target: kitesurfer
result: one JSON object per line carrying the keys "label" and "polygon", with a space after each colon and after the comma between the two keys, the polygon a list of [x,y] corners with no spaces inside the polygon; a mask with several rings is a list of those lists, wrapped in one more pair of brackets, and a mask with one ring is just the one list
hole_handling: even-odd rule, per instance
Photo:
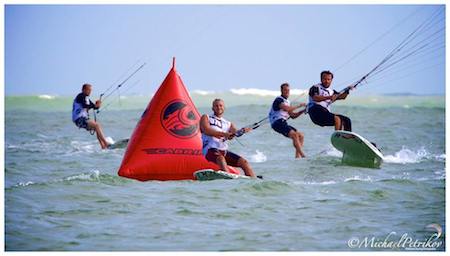
{"label": "kitesurfer", "polygon": [[89,119],[89,114],[88,112],[90,108],[96,110],[100,108],[101,104],[101,100],[96,100],[95,104],[88,98],[91,93],[92,89],[92,85],[87,83],[82,85],[82,92],[77,95],[73,102],[72,116],[72,120],[77,127],[86,129],[88,131],[95,131],[98,140],[102,149],[106,149],[109,145],[105,138],[101,127],[99,123],[95,120]]}
{"label": "kitesurfer", "polygon": [[[203,149],[203,153],[208,161],[215,163],[224,171],[228,171],[228,165],[235,167],[240,167],[244,172],[246,176],[256,178],[254,173],[247,160],[240,156],[228,150],[228,145],[226,141],[233,139],[238,131],[234,124],[224,118],[223,116],[225,108],[224,101],[221,99],[215,99],[212,104],[213,115],[202,115],[200,122],[200,128],[202,133]],[[243,128],[239,130],[240,134],[248,132],[252,129],[250,128]]]}
{"label": "kitesurfer", "polygon": [[305,155],[302,150],[303,145],[304,141],[304,135],[293,127],[288,124],[287,121],[290,118],[297,118],[307,110],[305,109],[298,112],[293,111],[307,105],[305,103],[301,103],[292,107],[288,98],[290,94],[290,87],[288,83],[283,83],[280,87],[281,95],[276,97],[271,107],[269,115],[269,119],[271,124],[272,129],[286,137],[291,138],[294,146],[296,150],[295,155],[296,158],[305,157]]}
{"label": "kitesurfer", "polygon": [[333,74],[329,71],[322,71],[320,76],[321,78],[321,83],[314,85],[310,88],[309,93],[308,113],[313,123],[320,126],[334,126],[335,130],[339,130],[352,131],[351,122],[350,118],[343,115],[331,113],[330,106],[334,101],[339,100],[344,100],[348,96],[349,92],[353,87],[351,86],[347,87],[342,93],[337,92],[331,88],[331,84],[333,79]]}

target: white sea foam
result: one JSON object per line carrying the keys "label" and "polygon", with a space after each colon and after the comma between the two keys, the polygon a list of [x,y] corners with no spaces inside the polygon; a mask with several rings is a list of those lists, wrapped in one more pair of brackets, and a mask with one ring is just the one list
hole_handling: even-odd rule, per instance
{"label": "white sea foam", "polygon": [[[86,141],[71,141],[71,146],[75,148],[77,150],[75,151],[83,152],[92,153],[95,151],[95,147],[99,145],[93,141],[92,142]],[[70,154],[72,154],[71,152]]]}
{"label": "white sea foam", "polygon": [[262,152],[258,150],[255,151],[257,152],[249,157],[249,161],[253,163],[258,163],[265,162],[267,159],[266,155]]}
{"label": "white sea foam", "polygon": [[24,187],[35,184],[35,183],[31,181],[26,181],[28,182],[20,182],[16,185],[14,186],[19,187]]}
{"label": "white sea foam", "polygon": [[41,138],[45,139],[49,139],[50,137],[46,135],[39,133],[36,134],[36,135]]}
{"label": "white sea foam", "polygon": [[10,143],[5,143],[6,149],[16,149],[21,148],[19,145],[9,144]]}
{"label": "white sea foam", "polygon": [[327,181],[296,181],[292,182],[295,184],[306,185],[304,184],[309,185],[332,185],[337,183],[337,182],[333,180],[329,180]]}
{"label": "white sea foam", "polygon": [[94,170],[89,173],[84,173],[72,176],[71,176],[64,178],[65,181],[82,180],[91,180],[93,179],[98,180],[99,178],[100,173],[98,170]]}
{"label": "white sea foam", "polygon": [[56,96],[43,94],[44,95],[38,95],[38,98],[42,99],[46,99],[51,100],[56,98]]}
{"label": "white sea foam", "polygon": [[436,175],[435,179],[440,180],[444,180],[446,179],[446,175],[445,170],[438,170],[440,171],[435,171],[434,174],[436,174]]}
{"label": "white sea foam", "polygon": [[31,140],[27,142],[23,142],[19,144],[13,144],[5,143],[6,150],[7,149],[17,149],[23,151],[42,152],[51,149],[55,149],[56,146],[59,146],[53,143],[49,142],[44,142],[37,140]]}
{"label": "white sea foam", "polygon": [[329,185],[336,184],[336,181],[332,180],[328,181],[316,182],[307,182],[307,184],[314,185]]}
{"label": "white sea foam", "polygon": [[96,170],[94,170],[88,173],[83,173],[75,175],[60,179],[57,179],[50,181],[40,183],[36,183],[32,181],[22,182],[20,182],[13,186],[14,187],[24,187],[37,184],[38,185],[42,184],[46,184],[57,183],[67,181],[89,181],[93,180],[98,181],[100,176],[100,171]]}
{"label": "white sea foam", "polygon": [[[240,88],[238,89],[234,88],[229,91],[232,93],[238,95],[250,95],[261,96],[265,97],[270,96],[272,97],[280,95],[280,91],[278,90],[271,90],[252,88]],[[291,95],[298,95],[298,96],[302,95],[306,95],[307,91],[305,90],[295,89],[291,89],[290,92]]]}
{"label": "white sea foam", "polygon": [[435,158],[436,160],[440,160],[445,162],[446,158],[446,155],[444,154],[439,155],[435,156]]}
{"label": "white sea foam", "polygon": [[417,163],[424,159],[429,158],[430,154],[426,151],[424,147],[423,147],[416,151],[411,150],[403,146],[401,150],[395,153],[394,155],[390,155],[384,156],[383,160],[388,163],[397,163],[402,164],[413,163]]}
{"label": "white sea foam", "polygon": [[355,176],[348,178],[345,179],[344,182],[355,181],[369,181],[369,182],[373,181],[370,176],[368,176],[365,178],[361,178],[360,176],[356,175]]}

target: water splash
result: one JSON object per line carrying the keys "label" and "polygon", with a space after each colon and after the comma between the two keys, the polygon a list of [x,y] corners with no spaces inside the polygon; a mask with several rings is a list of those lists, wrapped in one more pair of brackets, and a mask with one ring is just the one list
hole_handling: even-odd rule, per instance
{"label": "water splash", "polygon": [[258,150],[255,151],[257,152],[249,157],[249,162],[255,163],[259,163],[266,162],[267,160],[267,159],[266,155],[262,152]]}
{"label": "water splash", "polygon": [[325,151],[324,151],[326,155],[336,157],[342,157],[343,154],[340,151],[333,147],[330,147],[330,149],[328,149]]}
{"label": "water splash", "polygon": [[[435,157],[437,156],[432,155],[423,147],[422,147],[416,151],[411,150],[404,146],[403,146],[401,150],[395,153],[394,155],[390,155],[384,156],[383,160],[387,163],[396,163],[403,164],[414,163],[418,163],[424,160],[432,158],[437,158]],[[438,156],[437,157],[439,157],[443,156],[442,155]]]}

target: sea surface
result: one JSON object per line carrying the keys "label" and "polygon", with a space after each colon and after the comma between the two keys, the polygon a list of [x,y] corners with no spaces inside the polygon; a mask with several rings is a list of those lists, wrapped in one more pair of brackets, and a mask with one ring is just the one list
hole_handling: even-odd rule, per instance
{"label": "sea surface", "polygon": [[[168,181],[141,182],[120,177],[116,174],[126,149],[101,150],[95,137],[75,127],[71,120],[72,97],[39,95],[31,96],[5,97],[5,250],[10,251],[48,250],[53,251],[281,251],[432,250],[423,243],[421,247],[411,243],[433,241],[437,250],[445,250],[445,96],[364,96],[350,95],[348,100],[334,105],[332,111],[349,116],[352,120],[354,131],[378,145],[385,157],[380,170],[347,166],[340,162],[341,153],[332,147],[330,140],[333,128],[314,126],[307,115],[288,122],[305,134],[305,159],[295,160],[291,141],[272,131],[267,124],[229,143],[231,150],[247,158],[258,175],[264,175],[264,180]],[[210,104],[214,98],[225,98],[226,109],[225,116],[239,127],[259,121],[266,116],[274,96],[251,92],[227,92],[219,93],[198,91],[191,94],[200,113],[211,113]],[[97,116],[107,136],[116,141],[130,136],[151,96],[128,96],[115,101]],[[297,101],[305,101],[306,97],[299,94],[290,97]]]}

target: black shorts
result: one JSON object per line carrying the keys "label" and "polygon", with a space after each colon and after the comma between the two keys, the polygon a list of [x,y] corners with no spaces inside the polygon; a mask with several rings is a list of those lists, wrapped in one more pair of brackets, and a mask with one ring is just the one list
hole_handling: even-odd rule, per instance
{"label": "black shorts", "polygon": [[81,128],[85,129],[89,131],[90,130],[88,124],[88,118],[84,117],[81,117],[79,118],[74,121],[75,125],[79,128]]}
{"label": "black shorts", "polygon": [[210,148],[205,156],[207,160],[211,162],[216,163],[217,158],[220,156],[224,156],[227,164],[234,167],[238,167],[238,162],[241,157],[238,155],[230,151],[226,151],[220,150],[214,148]]}
{"label": "black shorts", "polygon": [[345,131],[352,131],[352,126],[350,118],[347,117],[343,115],[335,114],[332,113],[322,106],[317,104],[316,103],[313,107],[309,108],[308,113],[311,119],[316,125],[323,126],[334,126],[335,124],[335,116],[339,117],[341,121],[342,127]]}
{"label": "black shorts", "polygon": [[333,126],[335,125],[334,114],[330,112],[324,107],[320,105],[316,104],[313,105],[315,106],[310,107],[308,111],[310,118],[314,124],[321,126]]}
{"label": "black shorts", "polygon": [[283,119],[278,119],[272,124],[272,128],[277,132],[285,136],[285,137],[289,137],[288,135],[291,130],[297,131],[295,128],[287,124],[287,121]]}

